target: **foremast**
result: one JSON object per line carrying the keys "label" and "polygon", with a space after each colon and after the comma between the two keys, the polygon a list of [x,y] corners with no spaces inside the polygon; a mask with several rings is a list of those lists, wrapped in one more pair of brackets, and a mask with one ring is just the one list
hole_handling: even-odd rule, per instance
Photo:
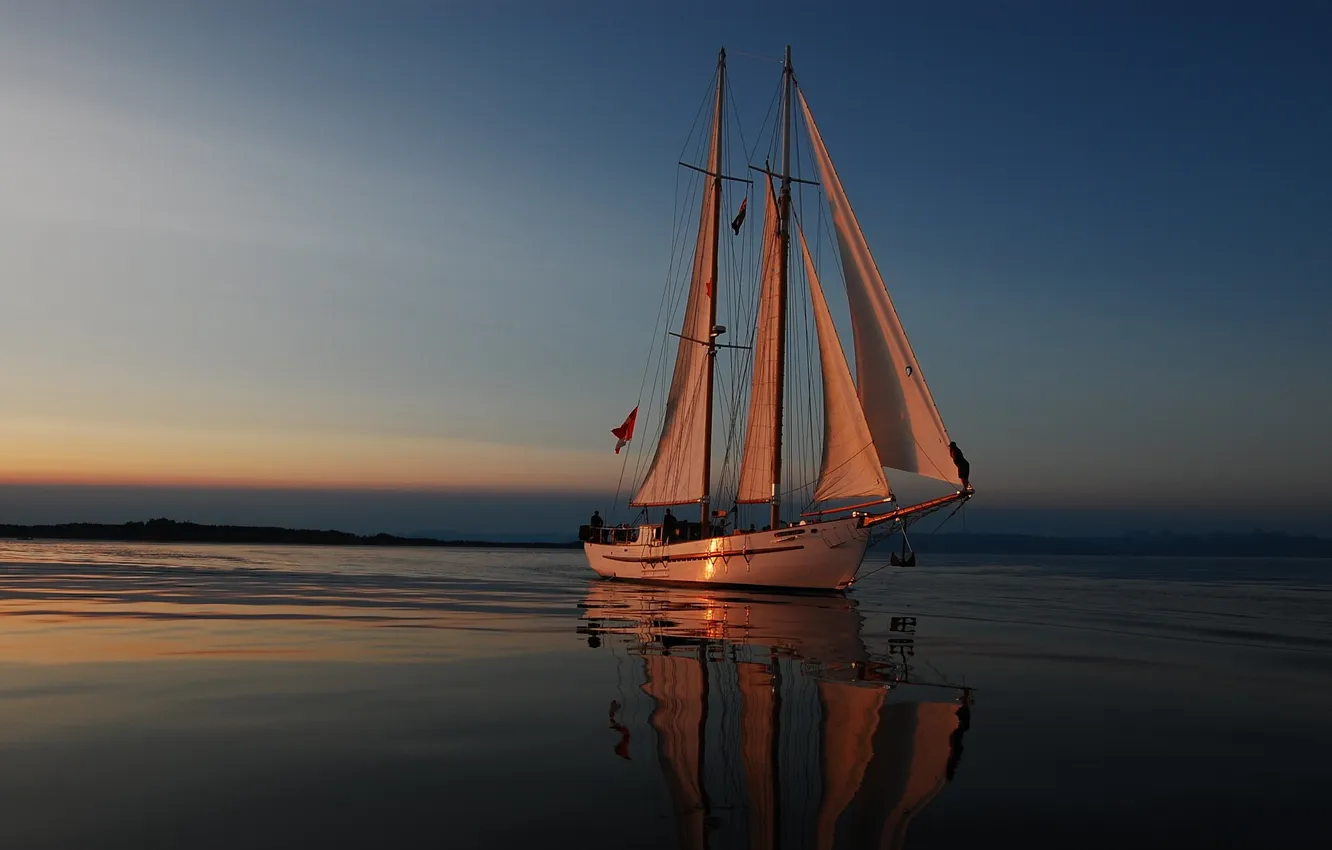
{"label": "foremast", "polygon": [[786,334],[790,244],[790,166],[791,96],[793,72],[790,45],[786,45],[784,56],[782,107],[782,166],[780,191],[778,200],[779,222],[778,284],[776,292],[777,312],[776,347],[776,384],[772,431],[774,443],[771,481],[770,526],[774,531],[780,527],[783,442],[783,415],[785,391]]}

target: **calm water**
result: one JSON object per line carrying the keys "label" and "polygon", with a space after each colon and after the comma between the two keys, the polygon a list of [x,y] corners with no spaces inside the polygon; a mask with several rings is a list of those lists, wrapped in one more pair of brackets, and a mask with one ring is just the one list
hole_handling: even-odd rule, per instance
{"label": "calm water", "polygon": [[920,568],[883,570],[845,598],[648,589],[591,581],[578,552],[0,543],[0,843],[4,847],[357,847],[407,843],[446,847],[946,847],[1013,839],[1025,846],[1324,846],[1332,696],[1332,562],[923,557]]}

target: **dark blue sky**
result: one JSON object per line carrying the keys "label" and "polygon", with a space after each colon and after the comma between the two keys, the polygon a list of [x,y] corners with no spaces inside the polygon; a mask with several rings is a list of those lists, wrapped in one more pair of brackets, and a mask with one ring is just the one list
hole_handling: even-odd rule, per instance
{"label": "dark blue sky", "polygon": [[1232,511],[1236,505],[1332,513],[1328,496],[1332,288],[1332,7],[1325,3],[1087,3],[777,4],[231,2],[7,3],[0,16],[0,248],[0,356],[25,368],[5,370],[0,459],[27,480],[79,478],[60,458],[83,458],[92,481],[133,478],[115,459],[134,456],[137,434],[177,446],[168,480],[460,487],[512,456],[506,487],[529,475],[538,489],[597,489],[619,472],[606,433],[633,403],[668,257],[676,162],[721,45],[728,48],[742,123],[756,133],[779,69],[768,58],[791,42],[798,74],[953,436],[968,450],[978,488],[1001,504]]}

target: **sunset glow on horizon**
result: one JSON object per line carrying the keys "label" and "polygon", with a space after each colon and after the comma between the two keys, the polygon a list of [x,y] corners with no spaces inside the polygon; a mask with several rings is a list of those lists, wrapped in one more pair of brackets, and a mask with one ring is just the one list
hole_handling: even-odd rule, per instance
{"label": "sunset glow on horizon", "polygon": [[586,452],[443,438],[415,438],[251,430],[233,428],[213,430],[70,424],[0,418],[0,483],[177,486],[447,490],[602,491],[614,486],[620,460],[610,451]]}

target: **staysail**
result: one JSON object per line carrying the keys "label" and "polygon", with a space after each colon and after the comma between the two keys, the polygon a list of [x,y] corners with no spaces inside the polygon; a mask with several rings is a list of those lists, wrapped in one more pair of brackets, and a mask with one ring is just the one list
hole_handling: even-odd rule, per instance
{"label": "staysail", "polygon": [[824,434],[821,470],[814,496],[816,502],[842,498],[888,496],[889,488],[857,395],[856,388],[801,228],[800,239],[809,285],[819,346],[823,382]]}
{"label": "staysail", "polygon": [[781,286],[779,253],[781,245],[776,194],[769,178],[765,187],[766,200],[761,262],[759,307],[754,345],[751,390],[744,447],[736,503],[768,502],[772,496],[773,456],[779,450],[774,430],[773,408],[779,403],[778,368],[781,299],[779,290]]}
{"label": "staysail", "polygon": [[859,401],[882,466],[923,475],[956,484],[959,480],[948,451],[949,441],[946,430],[871,253],[802,92],[800,101],[838,242],[851,314]]}
{"label": "staysail", "polygon": [[709,347],[715,310],[714,305],[720,183],[720,137],[722,122],[722,85],[719,77],[715,104],[708,163],[709,176],[705,178],[705,187],[684,320],[680,334],[673,376],[668,392],[661,434],[654,457],[643,482],[630,504],[634,507],[681,504],[701,501],[706,495],[711,392]]}

